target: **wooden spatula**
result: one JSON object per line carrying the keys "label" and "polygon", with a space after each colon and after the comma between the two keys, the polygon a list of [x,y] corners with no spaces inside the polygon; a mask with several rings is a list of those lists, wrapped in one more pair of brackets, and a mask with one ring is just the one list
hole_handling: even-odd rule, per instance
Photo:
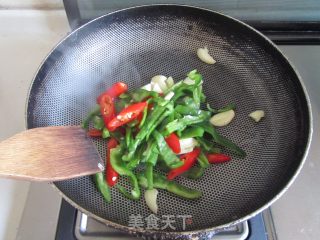
{"label": "wooden spatula", "polygon": [[55,126],[53,127],[46,127],[30,129],[15,135],[10,138],[0,142],[0,177],[4,177],[34,181],[58,181],[93,174],[104,170],[103,163],[100,156],[92,142],[83,129],[79,126]]}

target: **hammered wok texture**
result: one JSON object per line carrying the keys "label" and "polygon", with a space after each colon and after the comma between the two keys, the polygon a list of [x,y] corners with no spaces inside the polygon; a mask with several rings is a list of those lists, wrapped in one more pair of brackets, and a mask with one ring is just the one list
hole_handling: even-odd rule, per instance
{"label": "hammered wok texture", "polygon": [[[218,130],[246,150],[248,157],[241,159],[232,154],[232,161],[225,164],[211,166],[200,180],[196,181],[180,177],[176,180],[189,187],[203,191],[203,197],[199,200],[193,201],[181,199],[169,193],[160,190],[158,201],[160,210],[157,216],[168,215],[192,215],[193,223],[187,226],[186,231],[196,231],[217,226],[235,221],[246,216],[268,204],[288,183],[299,167],[308,144],[309,130],[309,114],[306,98],[297,75],[282,54],[263,37],[256,32],[239,22],[214,12],[184,6],[146,6],[124,10],[110,14],[93,21],[70,34],[52,51],[44,62],[35,78],[30,91],[27,113],[27,123],[29,128],[53,125],[78,125],[95,104],[97,95],[117,81],[127,82],[129,89],[138,88],[149,82],[152,76],[160,74],[173,77],[177,81],[183,79],[188,71],[196,69],[203,74],[204,80],[203,89],[210,105],[218,108],[230,103],[236,103],[236,117],[230,125]],[[127,226],[130,214],[140,214],[146,218],[150,213],[143,198],[139,201],[130,201],[120,195],[116,188],[112,188],[112,203],[106,204],[89,176],[76,179],[54,183],[59,190],[70,200],[79,207],[103,219],[110,224]],[[207,46],[217,63],[213,65],[208,65],[200,61],[196,55],[197,48]],[[266,116],[258,125],[248,117],[249,113],[260,108],[265,111]],[[103,158],[105,158],[106,144],[105,140],[94,140]],[[163,231],[182,232],[182,222],[177,222],[175,230],[169,228]],[[123,177],[119,184],[130,186]]]}

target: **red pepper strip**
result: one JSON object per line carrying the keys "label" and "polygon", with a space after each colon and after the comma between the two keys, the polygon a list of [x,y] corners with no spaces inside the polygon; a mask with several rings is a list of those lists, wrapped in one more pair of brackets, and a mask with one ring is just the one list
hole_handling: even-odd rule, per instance
{"label": "red pepper strip", "polygon": [[172,133],[167,137],[166,136],[165,140],[170,148],[171,148],[174,153],[179,154],[181,152],[181,148],[178,136],[174,133]]}
{"label": "red pepper strip", "polygon": [[111,138],[107,143],[107,151],[106,168],[106,178],[107,184],[111,187],[115,185],[118,180],[118,175],[119,175],[113,168],[110,161],[110,150],[118,145],[118,142],[113,138]]}
{"label": "red pepper strip", "polygon": [[131,105],[124,109],[115,117],[106,125],[109,131],[113,131],[117,128],[123,125],[132,121],[136,118],[137,118],[139,114],[143,112],[144,108],[147,107],[147,102],[142,102],[138,103]]}
{"label": "red pepper strip", "polygon": [[112,119],[115,117],[115,108],[113,100],[111,96],[107,95],[103,95],[99,102],[100,106],[100,111],[106,127],[107,125],[110,121]]}
{"label": "red pepper strip", "polygon": [[101,99],[104,95],[108,95],[112,97],[113,98],[115,98],[122,94],[126,92],[128,88],[127,84],[120,82],[118,82],[114,84],[109,89],[98,96],[97,101],[98,105],[100,103]]}
{"label": "red pepper strip", "polygon": [[[138,123],[139,121],[139,126],[143,118],[143,112],[141,112],[137,117]],[[151,110],[151,109],[154,105],[152,103],[148,103],[147,106],[147,110]]]}
{"label": "red pepper strip", "polygon": [[180,167],[173,169],[168,173],[167,178],[168,180],[172,180],[176,177],[180,175],[190,169],[195,163],[196,162],[201,150],[199,149],[201,148],[194,148],[194,150],[193,151],[180,156],[180,158],[183,162],[184,160],[184,165],[183,165]]}
{"label": "red pepper strip", "polygon": [[217,163],[221,163],[226,162],[232,159],[231,158],[231,157],[227,155],[223,154],[215,154],[211,153],[213,154],[208,154],[206,155],[209,162],[213,164]]}
{"label": "red pepper strip", "polygon": [[143,112],[141,112],[137,117],[137,119],[140,125],[140,123],[143,117]]}
{"label": "red pepper strip", "polygon": [[95,129],[91,129],[87,132],[90,137],[101,137],[102,135],[102,131]]}

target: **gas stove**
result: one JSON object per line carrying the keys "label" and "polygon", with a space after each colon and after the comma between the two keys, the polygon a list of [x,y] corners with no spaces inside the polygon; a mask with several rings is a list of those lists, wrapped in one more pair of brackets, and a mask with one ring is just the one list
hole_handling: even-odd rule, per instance
{"label": "gas stove", "polygon": [[[130,240],[149,239],[147,238],[142,238],[136,237],[121,231],[119,231],[104,224],[96,220],[77,210],[65,201],[63,200],[61,205],[56,235],[56,240],[109,240]],[[271,210],[268,209],[249,220],[236,225],[202,240],[275,240],[277,239],[272,219]]]}

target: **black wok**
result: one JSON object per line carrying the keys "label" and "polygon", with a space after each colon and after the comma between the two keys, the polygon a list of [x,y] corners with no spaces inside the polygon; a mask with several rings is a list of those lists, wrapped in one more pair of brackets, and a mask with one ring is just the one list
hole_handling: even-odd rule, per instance
{"label": "black wok", "polygon": [[[103,16],[88,23],[71,33],[56,46],[44,61],[37,74],[30,89],[27,110],[27,128],[55,125],[78,125],[95,103],[96,96],[114,83],[121,80],[129,84],[129,89],[137,88],[149,82],[151,77],[158,74],[172,76],[176,80],[183,79],[188,71],[196,68],[204,77],[204,89],[208,102],[213,106],[220,107],[230,103],[235,103],[237,107],[236,119],[227,127],[218,130],[246,150],[248,156],[244,159],[234,157],[230,163],[211,167],[200,181],[178,179],[182,184],[204,191],[203,197],[196,201],[184,200],[165,192],[161,192],[158,199],[160,210],[157,217],[161,219],[164,215],[192,215],[192,221],[183,230],[182,219],[176,219],[175,229],[134,229],[128,227],[129,215],[139,215],[146,218],[151,213],[143,200],[136,202],[125,199],[114,187],[112,191],[113,203],[107,204],[99,193],[90,177],[85,177],[53,183],[67,201],[80,210],[109,225],[127,231],[148,235],[159,235],[170,238],[177,237],[187,238],[202,233],[216,231],[249,218],[262,211],[280,197],[293,181],[302,167],[309,146],[311,134],[311,117],[310,104],[302,82],[292,66],[274,44],[261,34],[242,22],[212,11],[187,6],[165,5],[156,5],[131,8],[119,11]],[[213,65],[208,65],[200,61],[196,55],[197,48],[208,46],[217,63]],[[257,125],[247,115],[257,109],[264,109],[266,118]],[[95,141],[102,156],[105,157],[105,142]],[[127,185],[126,181],[122,178],[121,183]]]}

